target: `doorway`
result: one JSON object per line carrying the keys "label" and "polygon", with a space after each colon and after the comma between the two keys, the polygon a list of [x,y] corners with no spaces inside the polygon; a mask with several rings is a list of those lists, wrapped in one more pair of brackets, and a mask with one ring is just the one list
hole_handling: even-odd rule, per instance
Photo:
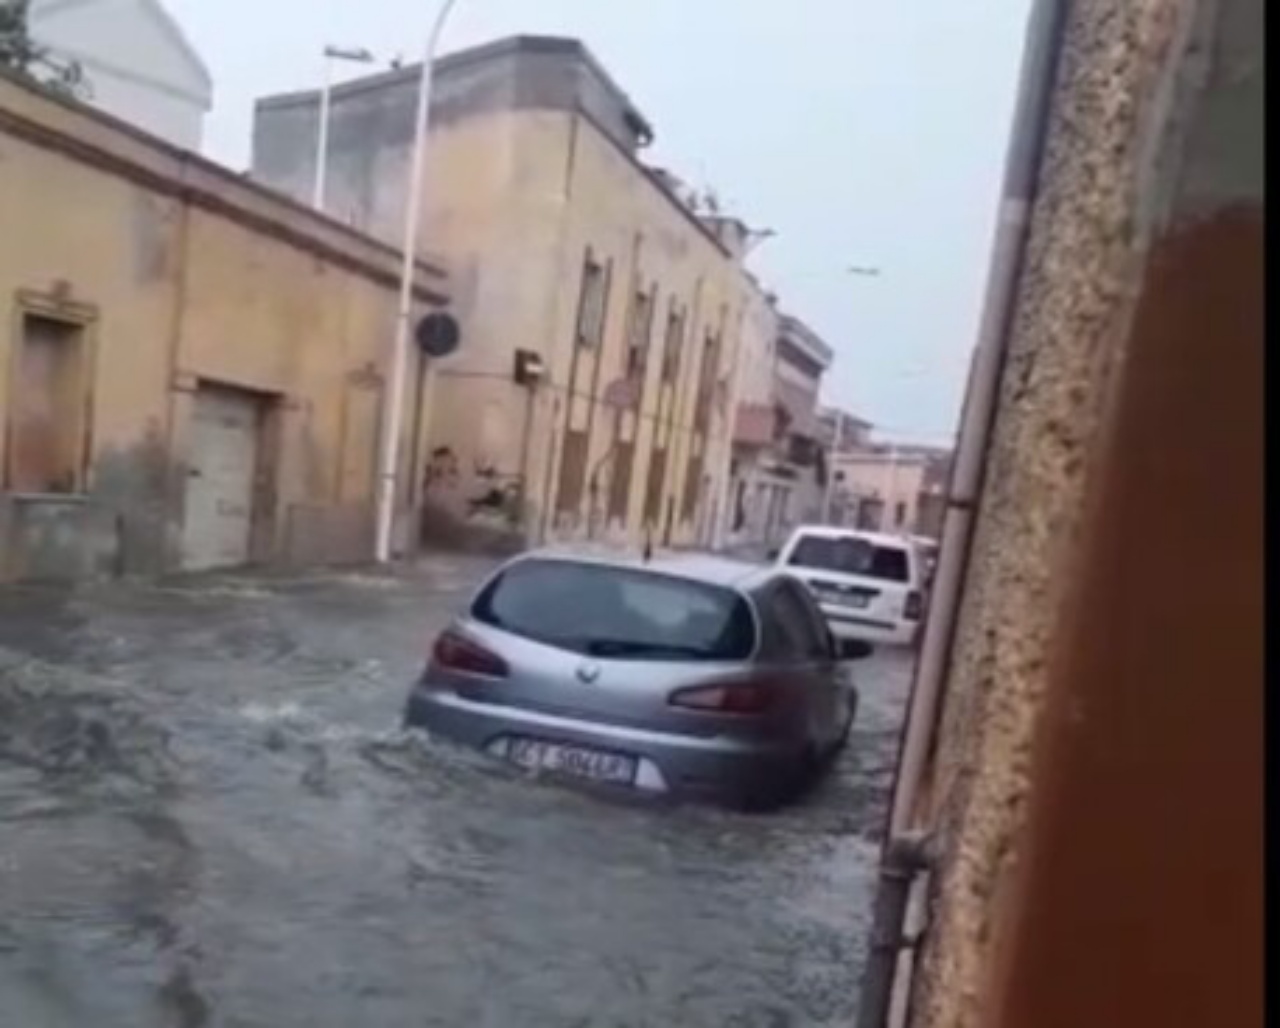
{"label": "doorway", "polygon": [[7,431],[8,442],[4,473],[4,487],[12,492],[42,494],[69,494],[83,491],[88,447],[90,396],[84,324],[31,312],[23,313],[14,364]]}
{"label": "doorway", "polygon": [[188,452],[182,552],[182,565],[185,570],[203,570],[244,565],[250,560],[254,510],[255,480],[260,458],[260,440],[265,404],[263,398],[249,391],[203,385],[195,392]]}

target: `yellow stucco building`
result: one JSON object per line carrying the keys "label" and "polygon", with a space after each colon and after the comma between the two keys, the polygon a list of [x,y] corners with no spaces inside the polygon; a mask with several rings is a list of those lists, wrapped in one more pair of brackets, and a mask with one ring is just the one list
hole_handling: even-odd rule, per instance
{"label": "yellow stucco building", "polygon": [[[464,327],[463,347],[432,376],[430,443],[417,479],[428,534],[449,538],[500,530],[526,541],[590,539],[640,546],[650,535],[656,546],[710,544],[722,519],[743,315],[756,290],[742,264],[752,236],[743,224],[699,209],[676,180],[641,160],[652,133],[643,117],[579,42],[559,38],[517,37],[448,56],[436,66],[423,238],[450,262],[456,311]],[[400,238],[418,69],[404,68],[344,84],[333,92],[325,206],[334,216],[390,241]],[[263,99],[256,116],[253,174],[298,199],[311,195],[319,101],[313,92]]]}
{"label": "yellow stucco building", "polygon": [[[299,207],[229,171],[76,104],[61,101],[8,77],[0,77],[0,422],[4,427],[0,488],[0,578],[71,577],[101,573],[145,573],[278,561],[306,562],[368,558],[384,366],[393,325],[399,258],[393,249]],[[416,295],[423,310],[445,300],[445,277],[437,265],[420,267]],[[406,468],[425,430],[420,409],[410,402],[403,427]]]}

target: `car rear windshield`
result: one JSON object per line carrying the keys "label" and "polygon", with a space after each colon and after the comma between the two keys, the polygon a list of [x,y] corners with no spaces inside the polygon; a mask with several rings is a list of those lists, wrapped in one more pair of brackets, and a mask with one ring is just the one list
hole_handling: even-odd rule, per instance
{"label": "car rear windshield", "polygon": [[797,541],[788,561],[789,565],[838,573],[862,576],[895,582],[909,582],[909,558],[905,548],[878,544],[856,536],[803,536]]}
{"label": "car rear windshield", "polygon": [[653,572],[567,561],[530,559],[515,563],[484,588],[472,607],[472,616],[481,622],[533,640],[588,655],[616,659],[728,661],[749,658],[755,647],[755,622],[748,604],[739,594],[723,588]]}

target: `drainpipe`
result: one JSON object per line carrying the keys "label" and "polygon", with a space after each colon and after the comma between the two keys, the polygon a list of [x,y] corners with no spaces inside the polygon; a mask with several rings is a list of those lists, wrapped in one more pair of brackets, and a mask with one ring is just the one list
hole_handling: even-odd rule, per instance
{"label": "drainpipe", "polygon": [[936,733],[943,685],[947,676],[964,581],[968,568],[975,510],[981,492],[1001,380],[1043,158],[1053,96],[1067,24],[1068,0],[1031,0],[1017,104],[1012,128],[979,337],[973,353],[947,502],[930,614],[926,623],[902,735],[887,834],[882,857],[872,937],[887,943],[870,954],[864,973],[857,1028],[887,1028],[907,902],[896,902],[904,873],[914,878],[921,868],[901,859],[901,846],[908,840]]}
{"label": "drainpipe", "polygon": [[[889,973],[869,974],[865,976],[860,1000],[858,1028],[882,1028],[892,1003],[894,984],[893,970],[897,965],[901,951],[914,945],[915,941],[904,936],[903,929],[917,875],[933,866],[930,839],[921,832],[892,838],[885,847],[882,856],[867,966],[887,969]],[[868,1020],[874,1014],[877,1020]]]}
{"label": "drainpipe", "polygon": [[726,530],[731,489],[730,481],[733,464],[733,446],[741,384],[743,360],[743,335],[746,325],[746,317],[748,302],[744,301],[736,320],[736,339],[735,354],[723,421],[723,457],[717,477],[712,508],[715,519],[711,527],[710,547],[714,552],[722,552],[726,544]]}

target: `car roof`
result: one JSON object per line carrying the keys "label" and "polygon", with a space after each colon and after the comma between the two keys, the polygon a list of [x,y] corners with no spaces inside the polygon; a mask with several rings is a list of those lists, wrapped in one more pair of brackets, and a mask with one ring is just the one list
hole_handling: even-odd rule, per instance
{"label": "car roof", "polygon": [[764,581],[776,576],[777,571],[772,565],[761,565],[710,554],[665,554],[646,561],[642,555],[628,556],[613,554],[595,554],[565,549],[544,548],[527,552],[514,559],[512,563],[534,559],[593,565],[649,572],[743,591],[752,589]]}
{"label": "car roof", "polygon": [[864,540],[875,545],[905,548],[913,545],[912,539],[908,536],[827,525],[804,525],[796,528],[793,533],[792,540],[802,535],[833,539],[854,538]]}

